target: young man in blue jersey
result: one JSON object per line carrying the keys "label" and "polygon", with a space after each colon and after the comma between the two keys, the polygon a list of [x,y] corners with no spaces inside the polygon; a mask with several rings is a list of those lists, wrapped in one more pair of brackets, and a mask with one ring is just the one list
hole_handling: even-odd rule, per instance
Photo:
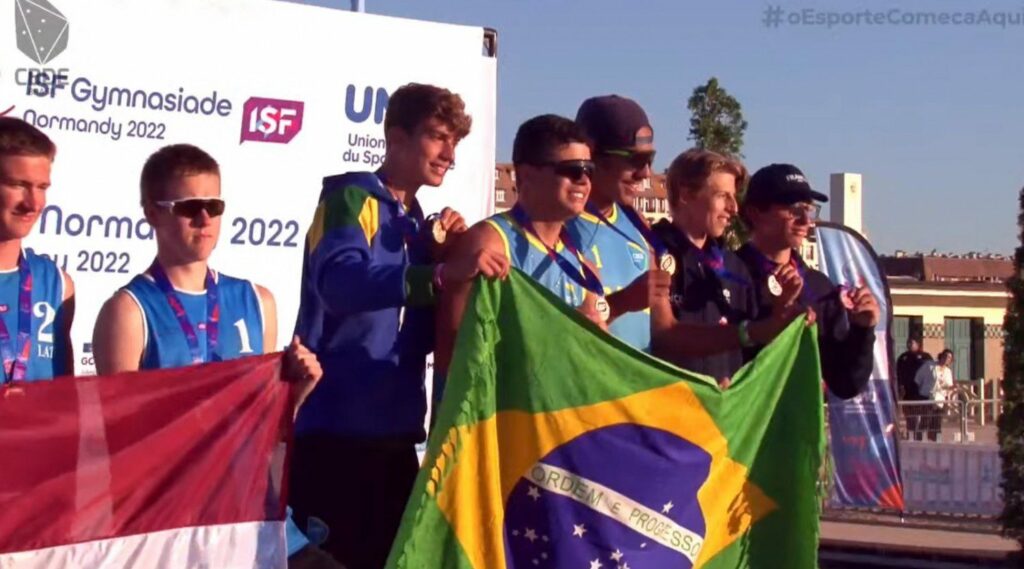
{"label": "young man in blue jersey", "polygon": [[[217,244],[225,203],[221,196],[219,164],[198,147],[181,144],[162,148],[147,159],[140,178],[141,200],[147,221],[152,225],[157,243],[156,259],[145,272],[137,276],[103,305],[95,325],[93,346],[97,372],[102,375],[141,370],[172,368],[273,352],[277,335],[276,303],[270,291],[249,281],[218,273],[208,266],[208,259]],[[294,398],[297,408],[322,375],[316,356],[295,339],[286,350],[284,376],[293,381]],[[289,567],[338,567],[334,561],[311,545],[289,518],[287,526]]]}
{"label": "young man in blue jersey", "polygon": [[52,165],[57,148],[46,135],[30,124],[15,118],[0,117],[0,350],[3,360],[2,382],[44,380],[73,373],[73,354],[70,333],[74,312],[74,287],[71,278],[50,260],[22,248],[22,240],[29,235],[46,203]]}
{"label": "young man in blue jersey", "polygon": [[566,223],[568,231],[579,243],[588,260],[600,271],[610,307],[610,332],[639,350],[650,351],[651,330],[649,309],[651,295],[665,295],[669,284],[669,274],[657,268],[651,252],[658,248],[645,221],[633,207],[635,199],[643,190],[643,185],[651,176],[651,168],[655,153],[653,129],[643,109],[633,100],[615,95],[588,98],[578,109],[576,121],[586,136],[591,149],[595,166],[591,192],[584,212]]}
{"label": "young man in blue jersey", "polygon": [[442,264],[448,245],[465,231],[465,223],[457,213],[446,207],[437,218],[425,219],[416,196],[422,186],[439,187],[454,164],[456,146],[469,132],[472,122],[459,95],[432,85],[410,84],[397,89],[390,98],[384,124],[387,149],[382,167],[377,172],[354,172],[325,178],[317,209],[307,236],[297,332],[318,355],[324,368],[324,379],[298,414],[291,481],[291,502],[300,525],[305,517],[314,516],[326,522],[331,531],[323,547],[351,569],[378,569],[385,564],[419,467],[415,445],[425,439],[425,357],[434,349],[434,305],[438,288],[500,270],[498,262],[485,255]]}
{"label": "young man in blue jersey", "polygon": [[[584,134],[572,120],[555,115],[541,115],[525,122],[519,127],[513,145],[513,161],[516,176],[518,199],[512,210],[493,216],[474,225],[457,245],[452,259],[474,258],[484,252],[502,261],[502,271],[488,277],[504,278],[510,268],[519,269],[601,327],[605,329],[609,311],[600,279],[593,267],[585,264],[579,247],[565,229],[565,223],[582,212],[591,190],[591,177],[594,167]],[[469,281],[444,288],[438,314],[438,340],[435,355],[435,373],[443,377],[450,363],[456,335],[472,285]]]}

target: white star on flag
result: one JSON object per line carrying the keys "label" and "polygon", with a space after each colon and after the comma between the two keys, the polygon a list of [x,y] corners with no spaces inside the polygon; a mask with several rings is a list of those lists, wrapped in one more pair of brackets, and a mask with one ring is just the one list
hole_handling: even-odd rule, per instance
{"label": "white star on flag", "polygon": [[590,569],[601,569],[602,565],[598,559],[596,559],[590,562]]}
{"label": "white star on flag", "polygon": [[534,529],[528,528],[527,527],[524,537],[532,543],[538,539],[538,537]]}
{"label": "white star on flag", "polygon": [[530,486],[529,490],[528,491],[528,496],[534,499],[534,501],[538,500],[540,498],[540,494],[538,489],[534,486]]}
{"label": "white star on flag", "polygon": [[586,531],[587,531],[584,524],[579,525],[573,525],[573,536],[581,537],[581,539]]}
{"label": "white star on flag", "polygon": [[661,511],[666,514],[669,513],[674,506],[674,505],[671,501],[664,505],[663,506]]}
{"label": "white star on flag", "polygon": [[620,565],[619,564],[618,569],[629,569],[628,563],[624,563]]}
{"label": "white star on flag", "polygon": [[621,551],[617,549],[610,557],[611,560],[617,562],[621,561],[624,555]]}

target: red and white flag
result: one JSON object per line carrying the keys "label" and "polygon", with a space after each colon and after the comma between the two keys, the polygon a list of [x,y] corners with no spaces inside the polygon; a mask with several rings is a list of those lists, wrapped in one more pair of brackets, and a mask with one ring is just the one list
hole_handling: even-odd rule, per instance
{"label": "red and white flag", "polygon": [[132,567],[149,568],[282,568],[286,566],[284,477],[287,449],[281,434],[289,432],[291,417],[287,383],[280,381],[280,354],[193,367],[111,376],[10,384],[0,389],[0,569]]}

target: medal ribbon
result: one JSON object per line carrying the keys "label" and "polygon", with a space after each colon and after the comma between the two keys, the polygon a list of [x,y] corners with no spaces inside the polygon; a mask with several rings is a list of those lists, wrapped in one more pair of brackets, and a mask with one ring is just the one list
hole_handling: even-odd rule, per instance
{"label": "medal ribbon", "polygon": [[5,381],[21,381],[26,379],[28,361],[31,349],[31,308],[32,274],[26,257],[23,252],[19,257],[18,266],[19,281],[17,349],[12,341],[11,335],[5,323],[0,318],[0,353],[3,359]]}
{"label": "medal ribbon", "polygon": [[[165,296],[167,302],[178,321],[189,348],[193,363],[203,363],[204,359],[200,350],[197,334],[183,306],[165,272],[158,262],[154,261],[149,270],[157,286]],[[208,267],[205,280],[206,294],[207,316],[205,324],[207,341],[207,361],[213,361],[219,338],[219,308],[217,284],[211,271]]]}
{"label": "medal ribbon", "polygon": [[563,225],[559,237],[566,249],[580,261],[580,269],[578,269],[569,261],[550,247],[540,238],[526,212],[517,204],[509,212],[515,222],[536,239],[545,249],[549,257],[571,278],[576,282],[599,297],[604,297],[603,286],[599,278],[593,270],[584,262],[584,258]]}

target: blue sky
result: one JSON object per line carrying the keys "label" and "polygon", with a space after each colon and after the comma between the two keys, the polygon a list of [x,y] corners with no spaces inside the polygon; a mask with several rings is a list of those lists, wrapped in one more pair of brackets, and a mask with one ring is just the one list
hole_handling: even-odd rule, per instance
{"label": "blue sky", "polygon": [[[783,18],[801,10],[856,12],[867,8],[897,18],[908,12],[1004,12],[1024,20],[1024,3],[982,0],[974,2],[870,0],[862,3],[800,0],[759,3],[655,0],[365,0],[368,13],[497,28],[499,35],[498,117],[498,161],[508,161],[516,126],[531,116],[550,111],[572,117],[581,100],[596,94],[617,93],[633,97],[645,107],[654,125],[660,155],[656,167],[663,170],[674,155],[690,146],[686,101],[693,88],[714,75],[740,101],[749,124],[743,154],[751,170],[773,162],[793,162],[826,194],[830,172],[849,171],[864,174],[865,230],[880,253],[902,250],[1011,253],[1017,242],[1018,193],[1024,184],[1024,25],[930,25],[764,26],[763,19],[769,5],[784,8]],[[301,0],[307,3],[348,8],[350,0]]]}

